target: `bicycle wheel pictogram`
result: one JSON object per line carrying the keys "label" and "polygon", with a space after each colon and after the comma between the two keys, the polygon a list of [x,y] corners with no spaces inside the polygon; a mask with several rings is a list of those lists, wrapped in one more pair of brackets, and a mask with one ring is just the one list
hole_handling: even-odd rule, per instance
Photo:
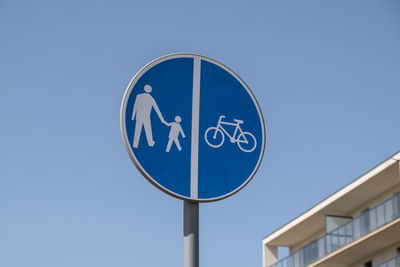
{"label": "bicycle wheel pictogram", "polygon": [[215,148],[221,147],[224,142],[224,135],[222,131],[216,127],[211,127],[207,129],[205,133],[205,140],[208,145]]}
{"label": "bicycle wheel pictogram", "polygon": [[240,134],[237,141],[237,144],[242,151],[247,152],[251,152],[255,149],[257,144],[256,139],[253,134],[252,134],[248,132],[244,132]]}

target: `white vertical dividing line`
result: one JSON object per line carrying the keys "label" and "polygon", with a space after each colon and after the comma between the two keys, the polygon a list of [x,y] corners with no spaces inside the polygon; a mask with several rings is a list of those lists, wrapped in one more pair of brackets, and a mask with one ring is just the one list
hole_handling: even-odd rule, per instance
{"label": "white vertical dividing line", "polygon": [[193,81],[193,87],[192,110],[192,126],[191,137],[192,135],[191,144],[191,174],[190,199],[198,199],[198,156],[199,134],[199,120],[200,98],[200,75],[201,61],[200,57],[194,56]]}

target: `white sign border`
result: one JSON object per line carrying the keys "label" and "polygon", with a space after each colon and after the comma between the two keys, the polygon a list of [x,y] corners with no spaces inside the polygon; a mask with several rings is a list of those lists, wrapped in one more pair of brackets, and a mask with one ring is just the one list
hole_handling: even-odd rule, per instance
{"label": "white sign border", "polygon": [[[120,113],[120,121],[121,131],[124,143],[130,157],[135,166],[146,179],[160,190],[174,197],[185,200],[196,202],[212,202],[226,198],[236,193],[248,184],[258,170],[264,155],[265,147],[266,133],[264,119],[258,103],[253,93],[244,81],[233,71],[222,63],[208,57],[202,55],[191,53],[176,53],[170,54],[158,58],[152,61],[138,71],[132,79],[127,88],[123,97]],[[234,190],[224,195],[218,197],[202,199],[200,198],[191,198],[176,193],[162,186],[153,178],[149,175],[136,158],[129,143],[126,128],[126,123],[125,119],[126,115],[126,108],[129,97],[137,81],[151,68],[160,63],[175,58],[201,58],[201,59],[212,63],[222,68],[236,78],[247,91],[256,106],[262,128],[262,143],[261,152],[257,163],[249,177],[238,187]]]}

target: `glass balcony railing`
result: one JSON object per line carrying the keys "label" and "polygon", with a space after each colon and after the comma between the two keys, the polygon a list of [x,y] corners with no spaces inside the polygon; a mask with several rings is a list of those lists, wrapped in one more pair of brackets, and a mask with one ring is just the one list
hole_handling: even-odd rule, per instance
{"label": "glass balcony railing", "polygon": [[400,267],[400,256],[396,256],[398,257],[389,260],[385,262],[381,263],[375,266],[378,267]]}
{"label": "glass balcony railing", "polygon": [[316,240],[285,258],[284,258],[269,267],[303,267],[308,265],[352,242],[390,222],[400,217],[400,193],[394,194],[394,196],[357,217],[344,224],[333,231],[328,233],[321,238]]}

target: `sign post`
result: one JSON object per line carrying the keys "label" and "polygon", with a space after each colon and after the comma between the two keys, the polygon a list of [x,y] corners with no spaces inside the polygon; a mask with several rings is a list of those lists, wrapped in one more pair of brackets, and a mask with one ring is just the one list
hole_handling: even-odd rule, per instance
{"label": "sign post", "polygon": [[164,192],[184,201],[184,267],[198,267],[198,248],[199,238],[198,234],[199,202],[207,202],[216,201],[230,196],[242,189],[253,177],[261,162],[265,146],[265,127],[261,111],[255,98],[249,88],[239,76],[223,64],[204,56],[185,53],[164,56],[149,63],[134,76],[125,93],[121,107],[121,132],[129,155],[138,169],[151,183]]}
{"label": "sign post", "polygon": [[184,229],[184,267],[199,267],[199,204],[195,202],[191,202],[184,199],[184,221],[183,225]]}

